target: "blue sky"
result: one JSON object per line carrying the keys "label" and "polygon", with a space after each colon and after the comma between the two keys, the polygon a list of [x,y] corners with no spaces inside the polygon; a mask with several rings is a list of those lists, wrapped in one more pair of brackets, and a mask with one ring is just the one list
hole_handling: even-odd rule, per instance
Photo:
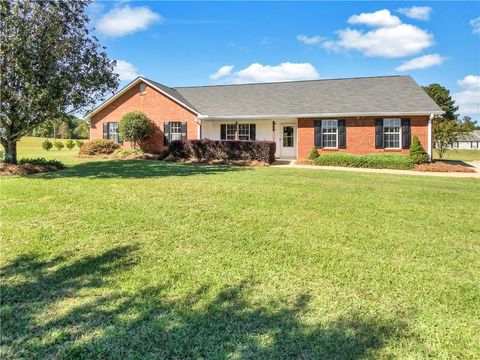
{"label": "blue sky", "polygon": [[436,81],[450,89],[461,108],[460,112],[480,121],[480,2],[301,2],[208,2],[156,2],[124,1],[108,2],[94,1],[87,10],[100,42],[105,46],[110,57],[118,61],[118,72],[122,79],[122,86],[139,74],[170,86],[179,86],[327,78],[409,74],[422,86]]}

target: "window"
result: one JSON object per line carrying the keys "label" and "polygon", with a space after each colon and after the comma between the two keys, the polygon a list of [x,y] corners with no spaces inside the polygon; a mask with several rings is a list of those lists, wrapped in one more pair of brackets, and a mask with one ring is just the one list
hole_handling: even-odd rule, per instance
{"label": "window", "polygon": [[226,124],[226,140],[235,140],[236,138],[236,125],[234,124]]}
{"label": "window", "polygon": [[240,123],[242,124],[234,123],[228,124],[220,124],[220,140],[237,140],[248,141],[248,140],[252,141],[256,140],[256,124],[248,124]]}
{"label": "window", "polygon": [[141,94],[145,94],[146,92],[146,85],[145,83],[141,83],[139,86],[139,93]]}
{"label": "window", "polygon": [[170,131],[171,141],[182,140],[182,135],[181,122],[170,122]]}
{"label": "window", "polygon": [[119,139],[118,126],[118,122],[109,122],[108,125],[108,139],[112,140],[116,143],[120,143]]}
{"label": "window", "polygon": [[323,120],[322,123],[322,137],[323,147],[326,148],[337,148],[338,130],[338,121],[336,120]]}
{"label": "window", "polygon": [[241,140],[250,140],[250,124],[239,124],[238,127],[238,139]]}
{"label": "window", "polygon": [[400,119],[384,119],[383,123],[384,133],[384,148],[392,148],[396,149],[400,148],[400,123],[401,123]]}
{"label": "window", "polygon": [[285,148],[286,147],[294,147],[294,127],[292,126],[283,126],[283,142],[282,146]]}

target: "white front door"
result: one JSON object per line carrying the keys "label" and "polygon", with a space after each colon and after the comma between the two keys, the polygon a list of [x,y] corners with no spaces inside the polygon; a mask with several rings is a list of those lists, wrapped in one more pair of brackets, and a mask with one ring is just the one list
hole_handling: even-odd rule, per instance
{"label": "white front door", "polygon": [[293,124],[282,124],[281,127],[280,148],[280,158],[296,158],[296,126]]}

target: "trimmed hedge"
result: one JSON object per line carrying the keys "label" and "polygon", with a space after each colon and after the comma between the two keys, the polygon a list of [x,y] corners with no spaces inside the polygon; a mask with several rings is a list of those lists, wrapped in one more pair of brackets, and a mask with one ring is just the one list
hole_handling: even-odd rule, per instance
{"label": "trimmed hedge", "polygon": [[79,155],[98,155],[111,154],[120,147],[115,142],[107,139],[96,139],[94,140],[88,141],[83,144],[79,151]]}
{"label": "trimmed hedge", "polygon": [[58,170],[64,169],[66,167],[65,166],[61,161],[52,159],[48,160],[44,158],[23,158],[18,161],[18,165],[29,164],[39,166],[45,166],[54,167]]}
{"label": "trimmed hedge", "polygon": [[210,161],[214,160],[233,161],[239,160],[244,161],[258,161],[267,163],[271,163],[275,161],[275,142],[267,141],[246,141],[224,140],[213,140],[204,139],[200,140],[172,141],[169,146],[169,157],[186,160],[191,159],[196,159],[200,161]]}
{"label": "trimmed hedge", "polygon": [[365,168],[388,169],[398,169],[405,170],[414,168],[414,163],[408,156],[395,154],[383,154],[361,155],[355,155],[343,153],[337,153],[333,154],[322,154],[312,162],[316,165],[325,166],[333,166],[352,167]]}
{"label": "trimmed hedge", "polygon": [[409,152],[409,156],[412,161],[416,164],[422,164],[428,162],[429,157],[427,153],[421,143],[417,135],[416,137],[416,134],[413,138],[410,148]]}

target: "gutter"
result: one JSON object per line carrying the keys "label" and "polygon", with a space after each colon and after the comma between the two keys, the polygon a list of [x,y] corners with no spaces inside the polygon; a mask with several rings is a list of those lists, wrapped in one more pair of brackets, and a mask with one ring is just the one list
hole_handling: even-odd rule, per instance
{"label": "gutter", "polygon": [[309,118],[348,117],[360,117],[383,116],[421,116],[430,115],[430,117],[437,115],[442,115],[444,111],[434,111],[432,112],[374,112],[352,113],[318,113],[296,114],[279,114],[257,115],[225,116],[219,116],[199,115],[198,118],[204,120],[243,120],[241,119],[250,120],[279,120],[303,118]]}

